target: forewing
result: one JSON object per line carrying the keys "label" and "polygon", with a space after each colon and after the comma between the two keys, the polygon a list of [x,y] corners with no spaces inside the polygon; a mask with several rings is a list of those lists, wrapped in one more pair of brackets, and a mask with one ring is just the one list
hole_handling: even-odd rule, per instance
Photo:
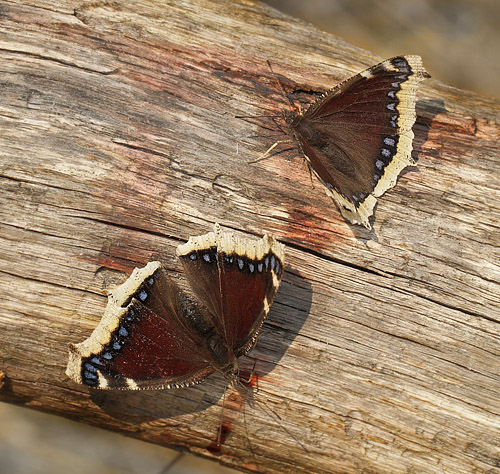
{"label": "forewing", "polygon": [[214,319],[214,323],[221,331],[220,318],[217,316],[222,313],[220,284],[219,283],[219,270],[217,262],[217,236],[215,232],[210,232],[203,235],[190,238],[187,243],[178,246],[177,250],[177,254],[183,266],[184,273],[194,293],[197,297],[208,309],[211,315]]}
{"label": "forewing", "polygon": [[143,269],[136,269],[126,282],[111,293],[105,313],[101,321],[89,338],[80,344],[70,345],[70,356],[66,373],[74,380],[89,386],[102,389],[129,389],[166,388],[192,385],[201,381],[214,370],[208,361],[210,357],[199,343],[199,334],[191,329],[189,319],[201,317],[187,299],[167,276],[158,262],[151,262]]}
{"label": "forewing", "polygon": [[183,264],[186,275],[195,293],[212,312],[220,335],[237,357],[248,351],[256,340],[257,334],[268,312],[279,286],[283,272],[284,258],[284,246],[269,236],[256,240],[237,238],[232,233],[222,232],[216,224],[216,231],[197,237],[191,237],[187,243],[179,246],[177,253]]}
{"label": "forewing", "polygon": [[309,161],[313,169],[343,213],[351,222],[363,224],[369,228],[368,218],[372,213],[377,198],[395,184],[398,175],[403,168],[414,163],[411,157],[413,134],[412,129],[415,119],[416,90],[419,82],[428,76],[418,56],[400,56],[383,62],[343,82],[315,102],[302,116],[298,116],[290,125],[291,132]]}
{"label": "forewing", "polygon": [[249,351],[253,346],[257,338],[258,333],[268,313],[279,287],[282,278],[284,267],[284,246],[271,237],[267,236],[257,241],[237,238],[231,233],[223,233],[218,249],[218,259],[219,263],[223,321],[227,340],[237,357]]}

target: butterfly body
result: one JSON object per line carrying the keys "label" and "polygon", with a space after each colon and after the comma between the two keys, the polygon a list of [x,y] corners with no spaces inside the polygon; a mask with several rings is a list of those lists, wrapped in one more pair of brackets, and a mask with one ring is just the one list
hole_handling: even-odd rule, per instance
{"label": "butterfly body", "polygon": [[238,358],[249,351],[253,346],[279,286],[283,272],[284,246],[268,235],[257,241],[237,238],[231,233],[223,233],[216,225],[216,231],[190,239],[187,243],[179,246],[177,252],[195,296],[191,296],[180,290],[159,262],[151,262],[141,269],[135,269],[131,276],[110,294],[104,316],[89,338],[78,344],[71,344],[66,374],[77,382],[94,388],[131,390],[144,389],[159,389],[195,385],[214,372],[218,372],[229,382],[233,384],[238,381],[239,369]]}
{"label": "butterfly body", "polygon": [[412,129],[415,119],[416,90],[419,82],[428,76],[418,56],[399,56],[383,62],[341,83],[319,98],[303,113],[285,113],[288,132],[300,149],[316,175],[325,187],[326,192],[336,203],[344,217],[351,222],[370,228],[369,217],[373,214],[376,198],[395,185],[398,176],[402,169],[415,163],[411,156],[413,134]]}

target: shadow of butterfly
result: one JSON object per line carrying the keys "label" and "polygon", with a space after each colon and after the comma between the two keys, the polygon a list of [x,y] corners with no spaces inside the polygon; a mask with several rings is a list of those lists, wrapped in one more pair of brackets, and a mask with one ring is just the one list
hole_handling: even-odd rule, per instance
{"label": "shadow of butterfly", "polygon": [[[404,168],[415,163],[411,156],[414,135],[412,129],[416,119],[416,95],[419,82],[431,76],[425,71],[420,56],[397,56],[372,67],[342,82],[321,96],[303,112],[295,110],[283,112],[286,125],[286,131],[300,149],[313,172],[325,187],[326,192],[334,201],[343,215],[349,222],[371,228],[369,218],[373,213],[377,198],[396,184],[397,177]],[[266,156],[281,141],[274,144],[261,158]]]}
{"label": "shadow of butterfly", "polygon": [[171,280],[159,262],[150,262],[144,268],[136,269],[126,281],[110,293],[103,318],[88,339],[78,344],[69,344],[69,358],[66,374],[75,381],[93,388],[130,390],[149,389],[162,389],[191,386],[200,382],[213,372],[219,372],[232,385],[239,383],[239,371],[238,358],[252,349],[281,282],[284,268],[284,245],[267,235],[259,240],[239,238],[231,233],[222,232],[216,223],[214,232],[191,238],[176,249],[196,299],[187,295]]}

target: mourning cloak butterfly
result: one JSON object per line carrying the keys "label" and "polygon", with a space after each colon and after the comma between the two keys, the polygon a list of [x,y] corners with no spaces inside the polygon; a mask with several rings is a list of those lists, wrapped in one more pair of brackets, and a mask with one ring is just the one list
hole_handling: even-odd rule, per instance
{"label": "mourning cloak butterfly", "polygon": [[104,316],[89,338],[82,343],[69,345],[69,359],[66,374],[76,382],[99,389],[160,389],[193,385],[200,382],[213,372],[219,372],[230,382],[237,382],[239,370],[237,359],[253,347],[280,284],[284,263],[284,246],[268,235],[258,241],[238,238],[234,234],[223,232],[216,224],[214,232],[192,238],[177,248],[177,254],[183,265],[186,276],[197,299],[183,293],[168,276],[159,262],[150,262],[144,268],[136,269],[126,281],[110,293]]}
{"label": "mourning cloak butterfly", "polygon": [[303,113],[285,112],[287,131],[300,148],[315,174],[325,187],[327,193],[336,203],[344,217],[352,223],[371,228],[369,221],[378,197],[395,185],[399,173],[407,166],[415,163],[411,156],[413,135],[412,128],[416,118],[415,108],[417,86],[424,79],[430,77],[424,68],[420,56],[399,56],[385,61],[344,81],[320,97]]}

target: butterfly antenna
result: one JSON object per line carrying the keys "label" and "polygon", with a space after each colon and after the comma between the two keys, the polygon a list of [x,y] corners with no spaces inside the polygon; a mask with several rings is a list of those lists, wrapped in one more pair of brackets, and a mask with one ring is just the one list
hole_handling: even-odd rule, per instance
{"label": "butterfly antenna", "polygon": [[309,452],[305,445],[298,439],[286,428],[285,428],[281,422],[281,417],[273,410],[265,405],[258,402],[254,399],[255,402],[266,412],[273,418],[273,416],[275,420],[284,432],[298,444],[305,452],[309,453]]}
{"label": "butterfly antenna", "polygon": [[286,92],[284,87],[281,81],[274,71],[273,70],[271,64],[269,60],[267,60],[267,63],[269,68],[271,72],[274,76],[279,88],[284,96],[285,96],[292,109],[299,109],[300,114],[301,112],[300,106],[295,105],[294,103]]}
{"label": "butterfly antenna", "polygon": [[[302,448],[305,452],[309,452],[305,445],[295,436],[287,429],[283,425],[281,422],[281,418],[275,411],[268,407],[264,404],[259,402],[255,397],[252,397],[253,402],[263,409],[271,418],[275,420],[282,430]],[[244,403],[243,409],[244,421],[244,425],[250,452],[254,457],[254,452],[251,446],[250,440],[248,434],[247,422],[246,417],[246,408]],[[254,375],[254,371],[256,363],[256,360],[254,360],[254,365],[252,370],[251,375],[247,383],[249,383]],[[253,390],[254,394],[258,392],[258,377],[257,379],[257,387]],[[249,389],[240,382],[240,387],[242,387],[249,392]]]}
{"label": "butterfly antenna", "polygon": [[219,427],[217,436],[216,447],[220,447],[222,436],[223,417],[224,413],[226,397],[226,393],[227,391],[228,385],[226,384],[223,395],[223,400],[220,417]]}
{"label": "butterfly antenna", "polygon": [[[253,450],[248,431],[248,428],[246,414],[246,403],[244,403],[243,406],[243,413],[244,427],[248,445],[248,448],[250,452],[252,457],[255,459],[255,454]],[[253,376],[253,373],[250,375]]]}
{"label": "butterfly antenna", "polygon": [[[256,125],[261,128],[265,130],[272,131],[275,135],[276,133],[276,129],[269,126],[264,123],[256,123],[247,119],[245,121],[252,124],[252,125]],[[257,135],[255,136],[251,136],[248,138],[256,138],[256,137],[260,138],[263,136],[261,135]],[[283,131],[283,127],[279,126],[277,127],[280,128],[281,131]],[[271,117],[272,120],[273,118],[273,122],[276,117]],[[268,118],[270,117],[265,117]]]}
{"label": "butterfly antenna", "polygon": [[[239,377],[235,380],[236,390],[241,393],[241,391],[245,393],[245,397],[241,399],[247,401],[250,393],[250,388],[246,384],[250,384],[253,378],[256,363],[256,359],[254,359],[254,363],[251,371],[248,378],[246,379]],[[248,429],[246,414],[246,403],[242,403],[243,410],[244,428],[247,440],[249,450],[253,458],[256,457],[251,444]]]}
{"label": "butterfly antenna", "polygon": [[276,126],[276,127],[280,129],[282,133],[286,134],[288,133],[286,129],[276,120],[276,116],[274,116],[273,115],[272,120]]}
{"label": "butterfly antenna", "polygon": [[260,114],[256,115],[238,115],[234,118],[246,120],[249,119],[265,118],[276,117],[280,117],[280,115],[273,115],[263,114]]}
{"label": "butterfly antenna", "polygon": [[305,163],[309,173],[311,184],[311,185],[314,189],[313,174],[313,173],[311,165],[309,161],[308,160],[304,158]]}

